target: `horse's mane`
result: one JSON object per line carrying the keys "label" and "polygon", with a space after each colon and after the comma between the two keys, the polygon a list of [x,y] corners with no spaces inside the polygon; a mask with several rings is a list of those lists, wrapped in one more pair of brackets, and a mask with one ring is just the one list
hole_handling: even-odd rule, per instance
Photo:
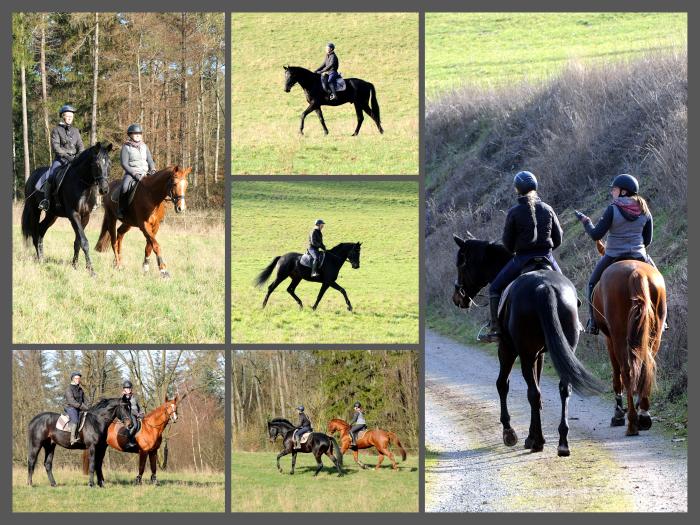
{"label": "horse's mane", "polygon": [[285,424],[294,427],[296,426],[288,420],[284,418],[274,418],[269,422],[272,424]]}
{"label": "horse's mane", "polygon": [[345,247],[352,246],[356,245],[357,243],[350,242],[346,242],[344,243],[340,243],[335,246],[329,250],[327,251],[332,251],[340,249]]}
{"label": "horse's mane", "polygon": [[311,74],[317,74],[312,71],[308,69],[301,66],[287,66],[287,69]]}
{"label": "horse's mane", "polygon": [[112,402],[116,400],[119,400],[121,398],[101,398],[100,400],[90,407],[89,406],[89,411],[103,409],[103,408],[107,408],[111,403]]}
{"label": "horse's mane", "polygon": [[84,150],[75,158],[71,164],[72,167],[80,167],[86,162],[91,159],[93,152],[95,152],[98,154],[105,149],[102,143],[99,142],[95,144]]}
{"label": "horse's mane", "polygon": [[331,423],[336,422],[334,423],[342,424],[345,428],[349,428],[350,426],[344,419],[336,418],[332,419],[331,419],[329,423]]}

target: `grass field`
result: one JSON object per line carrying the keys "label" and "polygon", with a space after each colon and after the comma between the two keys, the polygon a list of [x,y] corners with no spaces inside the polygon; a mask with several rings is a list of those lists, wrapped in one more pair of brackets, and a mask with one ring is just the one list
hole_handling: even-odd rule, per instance
{"label": "grass field", "polygon": [[687,15],[682,13],[427,13],[425,30],[426,50],[426,96],[432,100],[446,91],[457,88],[464,84],[501,85],[526,79],[538,81],[556,74],[571,60],[584,62],[627,59],[646,53],[685,45],[687,38]]}
{"label": "grass field", "polygon": [[[418,279],[418,184],[411,182],[236,182],[233,187],[232,266],[232,341],[242,343],[417,343],[419,323]],[[291,251],[302,252],[306,249],[309,230],[318,216],[325,220],[324,241],[328,249],[342,242],[362,242],[360,269],[352,269],[348,262],[342,268],[337,282],[346,289],[355,312],[348,312],[341,293],[329,288],[315,312],[311,309],[321,285],[303,281],[295,291],[306,307],[301,311],[286,290],[289,280],[281,284],[271,296],[266,309],[260,309],[267,288],[255,288],[252,281],[274,257]]]}
{"label": "grass field", "polygon": [[[232,135],[232,173],[239,174],[418,174],[418,15],[411,13],[237,13],[232,18]],[[355,106],[324,107],[323,112],[330,134],[325,136],[315,113],[308,115],[305,124],[305,137],[298,134],[300,115],[307,105],[302,89],[297,85],[288,93],[284,92],[284,65],[295,65],[315,70],[322,61],[327,41],[334,41],[340,62],[340,72],[347,78],[355,77],[371,82],[375,86],[385,133],[381,136],[373,121],[366,116],[359,136],[351,137],[356,125]]]}
{"label": "grass field", "polygon": [[85,259],[81,252],[78,270],[71,267],[74,234],[67,219],[61,219],[48,231],[44,241],[46,261],[42,266],[37,263],[33,246],[25,247],[20,228],[21,207],[15,207],[13,225],[13,343],[215,343],[224,341],[224,305],[225,281],[223,212],[189,212],[177,217],[170,209],[157,237],[172,278],[160,279],[154,254],[151,258],[151,272],[145,276],[142,271],[145,241],[141,232],[133,228],[125,237],[122,251],[125,268],[121,271],[114,270],[112,252],[97,253],[94,249],[102,221],[102,211],[94,212],[86,232],[90,243],[91,255],[97,276],[91,279],[85,268]]}
{"label": "grass field", "polygon": [[159,486],[153,486],[145,482],[151,475],[144,476],[144,485],[134,486],[135,471],[105,471],[106,488],[88,488],[87,483],[88,477],[75,469],[53,468],[58,487],[50,487],[44,468],[38,463],[34,476],[34,487],[26,486],[26,467],[13,467],[12,512],[49,512],[53,513],[70,512],[224,512],[225,487],[223,473],[170,472],[158,471]]}
{"label": "grass field", "polygon": [[278,472],[275,464],[276,452],[234,452],[232,458],[232,512],[418,512],[418,456],[410,452],[405,463],[399,462],[399,470],[393,471],[386,458],[379,471],[373,470],[377,456],[371,453],[361,456],[361,461],[373,469],[362,470],[356,466],[349,452],[344,457],[345,477],[338,477],[335,470],[331,471],[331,460],[324,455],[324,468],[315,479],[313,473],[317,466],[312,454],[298,454],[295,474],[290,477],[291,455],[280,459],[284,474]]}

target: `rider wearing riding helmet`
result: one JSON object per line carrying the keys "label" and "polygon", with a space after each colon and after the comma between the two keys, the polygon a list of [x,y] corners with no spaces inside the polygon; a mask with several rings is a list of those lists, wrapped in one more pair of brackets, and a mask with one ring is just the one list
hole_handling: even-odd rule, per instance
{"label": "rider wearing riding helmet", "polygon": [[521,171],[514,176],[514,186],[518,196],[518,204],[510,209],[506,218],[502,239],[503,244],[514,256],[504,267],[490,285],[490,323],[489,332],[484,340],[495,343],[500,336],[500,328],[498,322],[498,307],[501,294],[512,281],[519,276],[526,264],[534,258],[539,257],[547,259],[553,270],[562,273],[552,253],[561,244],[563,232],[556,214],[550,206],[542,201],[537,193],[538,185],[536,177],[530,171]]}
{"label": "rider wearing riding helmet", "polygon": [[68,428],[70,432],[70,446],[80,441],[78,434],[80,419],[80,411],[85,411],[89,408],[85,402],[85,394],[80,384],[82,376],[79,371],[72,371],[70,378],[70,383],[64,393],[64,409],[69,418]]}
{"label": "rider wearing riding helmet", "polygon": [[128,204],[128,196],[130,191],[143,177],[154,173],[156,169],[150,150],[147,145],[143,142],[143,130],[140,124],[135,123],[130,125],[127,130],[127,134],[129,138],[122,147],[120,156],[122,168],[124,169],[125,173],[122,180],[117,217],[122,220]]}
{"label": "rider wearing riding helmet", "polygon": [[124,398],[130,402],[130,417],[132,424],[131,428],[128,431],[129,441],[126,450],[138,449],[138,445],[135,440],[135,436],[141,426],[141,421],[145,414],[139,405],[137,398],[133,393],[133,385],[130,380],[124,380],[122,387],[122,394]]}
{"label": "rider wearing riding helmet", "polygon": [[360,403],[356,401],[353,406],[354,412],[353,418],[350,424],[352,425],[350,429],[351,439],[352,439],[351,446],[354,447],[356,446],[357,436],[359,432],[367,428],[364,411]]}
{"label": "rider wearing riding helmet", "polygon": [[304,412],[304,407],[305,406],[301,405],[296,408],[299,414],[299,423],[293,435],[294,443],[295,448],[300,448],[300,440],[304,433],[313,431],[310,419],[307,416]]}
{"label": "rider wearing riding helmet", "polygon": [[314,226],[309,235],[309,244],[307,250],[312,259],[311,277],[315,277],[319,276],[318,269],[318,265],[321,255],[320,250],[326,251],[326,248],[323,242],[323,237],[322,230],[325,224],[325,222],[321,219],[317,219]]}
{"label": "rider wearing riding helmet", "polygon": [[331,42],[329,42],[326,47],[326,54],[324,58],[324,62],[315,71],[315,73],[320,73],[321,77],[322,87],[327,94],[330,90],[329,100],[333,100],[336,98],[335,81],[338,76],[339,61],[337,56],[335,53],[335,45]]}
{"label": "rider wearing riding helmet", "polygon": [[60,123],[54,127],[51,133],[51,148],[54,153],[54,158],[48,170],[45,183],[43,189],[44,193],[44,197],[37,207],[42,210],[48,210],[50,206],[50,199],[53,188],[53,175],[58,168],[69,163],[85,149],[78,128],[71,126],[74,118],[75,109],[72,105],[66,104],[59,109]]}
{"label": "rider wearing riding helmet", "polygon": [[598,241],[608,234],[604,254],[598,262],[590,278],[588,285],[589,319],[586,329],[587,333],[595,335],[600,333],[594,318],[594,309],[592,299],[594,289],[605,269],[621,257],[643,260],[656,267],[645,249],[651,244],[653,235],[653,219],[645,199],[638,195],[639,184],[636,178],[628,174],[622,174],[615,177],[610,185],[612,201],[605,211],[602,217],[594,227],[589,217],[578,211],[574,212],[592,239]]}

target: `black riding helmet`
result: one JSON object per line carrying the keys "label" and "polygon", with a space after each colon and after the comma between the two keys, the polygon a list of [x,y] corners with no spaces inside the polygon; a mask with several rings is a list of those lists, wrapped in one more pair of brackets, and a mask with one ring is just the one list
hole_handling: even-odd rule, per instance
{"label": "black riding helmet", "polygon": [[361,408],[361,403],[356,401],[353,406],[355,408]]}
{"label": "black riding helmet", "polygon": [[78,371],[75,371],[71,372],[70,378],[71,382],[73,378],[77,376],[80,377],[82,377],[82,374]]}
{"label": "black riding helmet", "polygon": [[122,387],[125,388],[133,388],[131,381],[127,380],[126,379],[123,383]]}
{"label": "black riding helmet", "polygon": [[70,104],[66,104],[61,107],[59,111],[59,117],[61,117],[64,113],[68,112],[75,113],[76,109],[71,105]]}
{"label": "black riding helmet", "polygon": [[626,190],[628,193],[633,195],[639,193],[639,184],[636,178],[631,175],[627,174],[621,174],[616,176],[610,185],[611,188],[616,187]]}
{"label": "black riding helmet", "polygon": [[301,405],[297,407],[297,410],[300,412],[304,412],[304,407],[305,406]]}
{"label": "black riding helmet", "polygon": [[134,123],[129,126],[127,130],[127,134],[130,135],[134,133],[143,133],[143,130],[140,124],[136,123]]}
{"label": "black riding helmet", "polygon": [[333,42],[328,42],[326,46],[328,48],[332,50],[336,49],[335,48],[335,46]]}
{"label": "black riding helmet", "polygon": [[536,177],[531,172],[527,171],[520,171],[515,175],[513,183],[516,189],[519,194],[524,195],[531,191],[536,191],[538,188],[538,183]]}

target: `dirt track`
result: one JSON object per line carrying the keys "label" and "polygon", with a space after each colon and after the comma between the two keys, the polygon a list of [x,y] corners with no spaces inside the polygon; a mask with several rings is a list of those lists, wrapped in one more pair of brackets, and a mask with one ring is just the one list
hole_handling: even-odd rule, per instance
{"label": "dirt track", "polygon": [[685,442],[674,442],[656,426],[636,437],[625,437],[625,427],[609,427],[613,403],[602,398],[582,398],[574,394],[570,401],[570,458],[560,458],[556,455],[560,405],[557,382],[548,376],[542,379],[543,411],[543,430],[547,441],[544,452],[533,454],[523,448],[530,417],[525,385],[517,361],[512,374],[508,399],[512,425],[520,440],[515,447],[506,447],[501,440],[498,393],[494,384],[499,370],[495,344],[478,348],[467,346],[426,330],[426,447],[439,455],[436,460],[429,459],[426,465],[426,512],[575,511],[687,512],[687,448]]}

